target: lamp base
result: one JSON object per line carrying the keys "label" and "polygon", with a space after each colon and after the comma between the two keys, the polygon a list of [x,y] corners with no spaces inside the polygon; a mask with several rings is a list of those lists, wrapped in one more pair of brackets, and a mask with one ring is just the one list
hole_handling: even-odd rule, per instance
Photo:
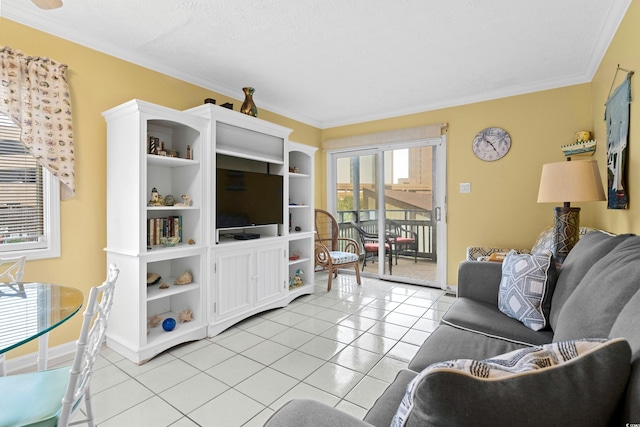
{"label": "lamp base", "polygon": [[555,207],[554,230],[554,257],[556,262],[562,264],[570,251],[579,239],[579,218],[580,208],[572,207]]}

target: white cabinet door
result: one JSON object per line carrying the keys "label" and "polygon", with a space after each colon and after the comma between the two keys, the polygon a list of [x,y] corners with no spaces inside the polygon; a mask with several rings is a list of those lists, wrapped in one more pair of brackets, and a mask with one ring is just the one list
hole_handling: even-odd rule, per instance
{"label": "white cabinet door", "polygon": [[284,244],[273,247],[271,246],[257,249],[256,256],[256,275],[257,279],[256,284],[256,303],[260,304],[282,297],[286,289],[288,289],[288,282],[284,275],[285,257],[286,250]]}
{"label": "white cabinet door", "polygon": [[237,314],[252,307],[253,301],[255,278],[255,250],[233,252],[219,251],[216,255],[216,286],[215,299],[213,302],[214,314],[214,318],[218,320]]}

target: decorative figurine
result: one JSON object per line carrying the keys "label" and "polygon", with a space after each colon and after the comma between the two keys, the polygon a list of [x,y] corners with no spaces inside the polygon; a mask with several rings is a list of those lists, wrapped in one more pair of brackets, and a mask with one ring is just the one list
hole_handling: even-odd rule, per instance
{"label": "decorative figurine", "polygon": [[187,207],[191,205],[191,198],[187,195],[183,195],[180,197],[184,200],[183,201],[182,203],[175,203],[174,206],[180,206]]}
{"label": "decorative figurine", "polygon": [[151,136],[149,138],[149,154],[152,154],[157,155],[158,153],[159,138]]}
{"label": "decorative figurine", "polygon": [[162,196],[158,193],[157,189],[154,187],[151,192],[151,198],[148,203],[149,206],[163,206],[163,200]]}
{"label": "decorative figurine", "polygon": [[184,285],[192,283],[193,279],[192,274],[187,271],[185,271],[176,279],[174,284],[179,285]]}
{"label": "decorative figurine", "polygon": [[196,243],[194,239],[189,239],[188,242],[189,245],[194,245]]}
{"label": "decorative figurine", "polygon": [[302,269],[297,269],[296,272],[295,276],[290,280],[290,287],[298,287],[303,285],[304,283],[301,277],[299,277],[305,273]]}
{"label": "decorative figurine", "polygon": [[168,283],[164,282],[162,282],[159,287],[161,289],[168,289],[170,287]]}
{"label": "decorative figurine", "polygon": [[193,320],[192,313],[192,311],[185,308],[185,309],[179,312],[178,315],[178,319],[180,323],[188,322],[192,320]]}

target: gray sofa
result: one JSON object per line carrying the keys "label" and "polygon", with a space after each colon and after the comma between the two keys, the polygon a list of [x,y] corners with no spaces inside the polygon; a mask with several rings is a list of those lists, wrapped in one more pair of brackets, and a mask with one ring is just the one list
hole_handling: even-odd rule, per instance
{"label": "gray sofa", "polygon": [[567,341],[588,338],[624,338],[602,350],[565,363],[560,370],[540,370],[544,375],[515,375],[506,380],[479,380],[449,373],[450,369],[438,369],[438,375],[427,375],[415,397],[411,408],[422,411],[422,417],[407,421],[407,425],[525,426],[530,425],[628,425],[640,422],[640,237],[632,235],[611,235],[596,230],[582,237],[557,272],[554,291],[548,296],[550,305],[548,327],[535,331],[499,310],[497,302],[502,275],[502,264],[488,262],[466,261],[459,265],[458,298],[444,316],[439,326],[425,341],[406,369],[401,371],[362,420],[314,401],[299,399],[285,404],[265,423],[267,427],[292,426],[390,426],[403,398],[407,399],[407,386],[427,367],[435,363],[457,359],[485,360],[509,352],[526,352],[539,346],[562,345]]}

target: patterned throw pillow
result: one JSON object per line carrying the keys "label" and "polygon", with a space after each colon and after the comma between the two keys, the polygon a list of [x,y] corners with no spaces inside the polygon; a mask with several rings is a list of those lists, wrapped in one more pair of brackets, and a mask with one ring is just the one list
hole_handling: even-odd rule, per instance
{"label": "patterned throw pillow", "polygon": [[498,300],[498,309],[507,315],[518,320],[531,329],[535,331],[541,330],[547,326],[551,307],[551,300],[555,286],[557,275],[551,252],[547,251],[536,254],[518,254],[514,251],[510,251],[505,258],[502,265],[502,277],[499,289]]}
{"label": "patterned throw pillow", "polygon": [[513,351],[493,358],[480,361],[460,359],[432,364],[416,376],[409,384],[399,407],[391,423],[391,427],[446,426],[485,426],[506,425],[531,426],[554,425],[584,425],[595,426],[608,425],[620,398],[624,392],[630,371],[631,350],[627,341],[621,338],[613,339],[589,339],[560,342]]}

